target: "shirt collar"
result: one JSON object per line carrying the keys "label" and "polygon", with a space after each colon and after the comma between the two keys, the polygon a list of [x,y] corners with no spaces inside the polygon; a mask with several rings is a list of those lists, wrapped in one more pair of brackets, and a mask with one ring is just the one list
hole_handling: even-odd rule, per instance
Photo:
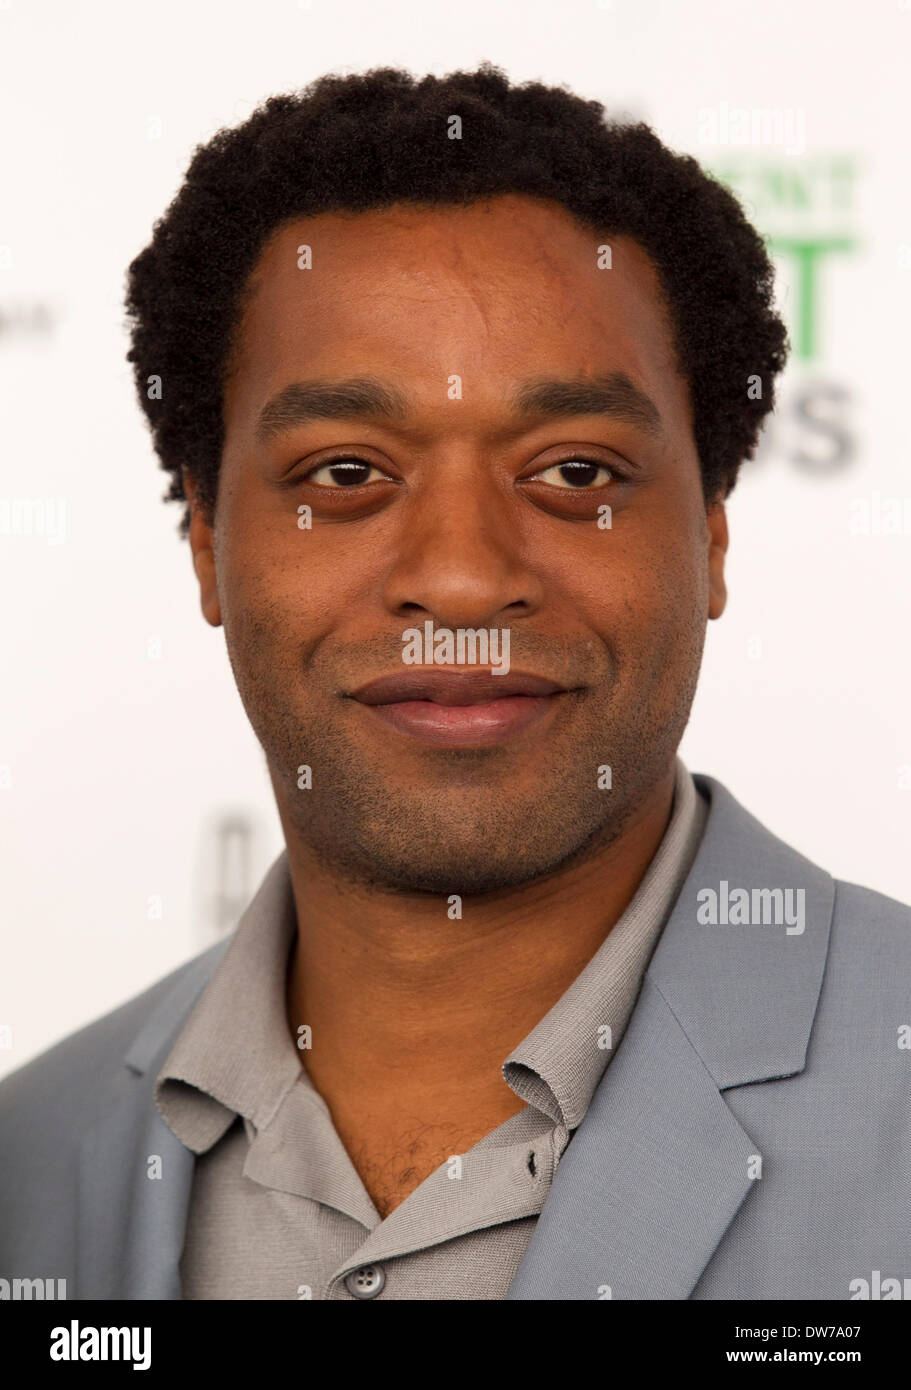
{"label": "shirt collar", "polygon": [[667,829],[631,901],[582,972],[503,1064],[504,1081],[520,1096],[571,1130],[581,1123],[596,1088],[623,1035],[650,958],[695,855],[704,827],[708,808],[681,759],[677,758],[672,814]]}
{"label": "shirt collar", "polygon": [[289,953],[296,934],[296,912],[286,850],[282,852],[270,869],[259,890],[240,919],[225,954],[174,1045],[155,1083],[155,1101],[165,1120],[185,1145],[197,1153],[205,1152],[226,1132],[238,1114],[250,1120],[258,1130],[266,1125],[289,1088],[303,1075],[300,1058],[288,1028],[285,997]]}
{"label": "shirt collar", "polygon": [[[240,1114],[259,1131],[267,1125],[296,1081],[313,1090],[289,1030],[286,1009],[287,966],[298,924],[286,849],[277,859],[238,924],[227,949],[156,1079],[155,1101],[164,1119],[185,1145],[198,1155],[213,1147]],[[683,764],[678,757],[672,815],[667,830],[631,902],[582,973],[503,1064],[503,1077],[516,1094],[571,1130],[578,1125],[626,1025],[647,964],[701,837],[706,808]]]}

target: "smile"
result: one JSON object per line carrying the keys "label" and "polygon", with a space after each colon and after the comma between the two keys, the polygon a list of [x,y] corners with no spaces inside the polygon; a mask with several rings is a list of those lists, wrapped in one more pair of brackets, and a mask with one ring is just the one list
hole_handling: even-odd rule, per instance
{"label": "smile", "polygon": [[352,695],[371,716],[401,734],[427,744],[452,747],[488,746],[500,744],[530,728],[551,714],[569,691],[564,687],[542,677],[513,673],[503,676],[431,671],[425,674],[415,671],[373,681]]}
{"label": "smile", "polygon": [[373,714],[400,732],[428,743],[449,746],[480,746],[499,743],[526,729],[551,710],[558,700],[557,696],[538,697],[512,696],[473,705],[448,706],[429,701],[406,701],[368,707]]}

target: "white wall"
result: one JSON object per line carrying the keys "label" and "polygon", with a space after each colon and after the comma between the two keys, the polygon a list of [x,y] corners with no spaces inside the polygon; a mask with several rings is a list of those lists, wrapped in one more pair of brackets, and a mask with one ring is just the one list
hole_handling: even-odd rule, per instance
{"label": "white wall", "polygon": [[[730,609],[711,627],[701,688],[682,752],[692,769],[713,773],[776,832],[835,873],[911,901],[911,574],[911,534],[855,534],[858,499],[903,499],[910,513],[907,323],[911,320],[911,197],[906,169],[911,2],[895,0],[839,8],[821,0],[695,1],[488,0],[229,4],[160,0],[153,6],[0,0],[0,402],[0,502],[26,498],[57,534],[21,534],[0,505],[4,672],[0,720],[1,918],[0,1074],[133,994],[215,938],[216,823],[235,814],[248,829],[249,862],[231,858],[235,904],[245,901],[282,843],[265,766],[234,689],[221,638],[199,616],[188,550],[175,536],[179,510],[159,502],[164,487],[128,376],[122,302],[124,272],[176,189],[193,147],[273,93],[300,87],[319,73],[388,64],[441,73],[490,57],[516,79],[542,78],[648,119],[666,142],[737,178],[761,232],[777,238],[840,238],[846,246],[819,257],[814,353],[788,367],[779,416],[731,500]],[[724,105],[793,115],[799,123],[758,145],[709,144],[712,114],[722,137]],[[776,248],[781,305],[796,324],[802,286],[793,254]],[[833,442],[800,418],[802,397],[844,435],[842,463],[825,461]]]}

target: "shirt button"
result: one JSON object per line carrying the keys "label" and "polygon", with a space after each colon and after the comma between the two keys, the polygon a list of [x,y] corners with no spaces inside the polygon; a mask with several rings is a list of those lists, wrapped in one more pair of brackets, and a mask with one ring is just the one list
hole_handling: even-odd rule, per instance
{"label": "shirt button", "polygon": [[384,1269],[379,1265],[366,1265],[347,1275],[344,1281],[349,1292],[358,1299],[370,1299],[376,1297],[382,1290],[385,1285],[386,1279]]}

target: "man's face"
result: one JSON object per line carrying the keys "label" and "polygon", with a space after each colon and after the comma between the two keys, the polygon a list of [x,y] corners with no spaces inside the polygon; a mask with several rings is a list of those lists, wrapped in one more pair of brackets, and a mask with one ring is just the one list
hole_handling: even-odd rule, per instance
{"label": "man's face", "polygon": [[[392,208],[295,220],[272,235],[254,270],[225,396],[225,442],[213,530],[194,509],[191,538],[206,617],[223,625],[239,693],[267,757],[285,833],[345,878],[394,890],[469,894],[517,885],[594,853],[640,816],[672,765],[694,696],[707,619],[723,610],[724,511],[704,507],[687,384],[674,366],[669,325],[652,262],[633,240],[613,240],[611,268],[599,264],[599,239],[555,203],[514,195],[462,208]],[[468,689],[473,708],[412,700],[376,706],[356,697],[376,678],[441,672],[455,678],[490,673],[491,665],[405,665],[405,632],[444,629],[509,633],[509,673]],[[621,373],[657,407],[654,421],[613,381],[623,416],[559,396],[562,413],[518,410],[515,395],[543,379],[591,385]],[[335,385],[355,379],[381,383],[402,409],[302,417],[296,384]],[[551,695],[508,694],[511,678],[524,673],[558,685]],[[312,787],[298,787],[301,765],[312,768]],[[300,266],[301,246],[312,247],[312,269]]]}

